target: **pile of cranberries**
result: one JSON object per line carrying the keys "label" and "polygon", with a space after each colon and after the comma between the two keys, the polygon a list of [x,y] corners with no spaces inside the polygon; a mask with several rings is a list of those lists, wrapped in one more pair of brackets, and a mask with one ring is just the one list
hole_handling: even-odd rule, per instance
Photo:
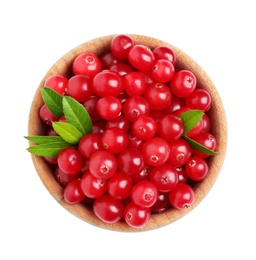
{"label": "pile of cranberries", "polygon": [[[160,46],[152,49],[140,44],[135,44],[132,38],[128,35],[116,35],[112,40],[108,50],[99,57],[90,52],[82,53],[75,58],[72,65],[73,74],[70,78],[60,75],[52,75],[46,80],[44,85],[55,90],[62,95],[69,95],[82,104],[87,109],[92,121],[92,129],[90,133],[82,137],[77,146],[63,149],[56,158],[44,158],[48,163],[53,165],[56,179],[64,189],[64,199],[71,204],[82,203],[90,207],[98,218],[107,223],[114,223],[122,219],[131,227],[140,228],[147,224],[151,215],[160,213],[170,208],[183,209],[189,207],[194,201],[193,183],[204,180],[208,173],[208,155],[193,149],[186,140],[182,137],[184,129],[183,123],[179,116],[183,112],[196,109],[204,112],[203,117],[195,127],[189,131],[186,135],[211,150],[216,150],[216,139],[211,133],[211,121],[207,113],[211,106],[211,95],[205,90],[197,88],[197,79],[190,70],[176,69],[176,55],[170,47]],[[43,105],[40,110],[39,116],[47,126],[46,135],[57,135],[51,126],[53,121],[65,121],[64,116],[57,118]]]}

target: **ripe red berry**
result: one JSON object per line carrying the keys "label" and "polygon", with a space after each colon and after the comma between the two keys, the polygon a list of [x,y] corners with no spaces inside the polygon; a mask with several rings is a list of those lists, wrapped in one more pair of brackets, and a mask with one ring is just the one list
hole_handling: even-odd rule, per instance
{"label": "ripe red berry", "polygon": [[208,172],[208,165],[206,161],[201,157],[197,156],[193,156],[195,157],[190,158],[186,165],[186,171],[189,178],[196,181],[201,181],[207,176]]}
{"label": "ripe red berry", "polygon": [[179,183],[169,194],[169,199],[172,206],[177,209],[185,209],[189,207],[193,204],[194,200],[194,192],[192,188],[187,184],[183,183]]}
{"label": "ripe red berry", "polygon": [[78,101],[78,102],[82,103],[89,99],[93,94],[93,90],[91,85],[91,81],[88,76],[82,75],[75,75],[69,79],[67,87],[67,91],[68,95],[72,97]]}
{"label": "ripe red berry", "polygon": [[142,154],[138,149],[134,148],[125,148],[118,156],[118,160],[117,158],[118,164],[118,166],[119,170],[124,172],[131,176],[139,174],[143,169],[145,165]]}
{"label": "ripe red berry", "polygon": [[[213,151],[215,151],[217,145],[217,141],[215,137],[215,136],[208,132],[201,132],[193,138],[195,141],[207,148]],[[194,149],[193,150],[193,155],[200,156],[203,158],[207,158],[211,156],[210,155],[199,151]]]}
{"label": "ripe red berry", "polygon": [[186,106],[187,106],[193,109],[197,109],[201,110],[205,112],[209,110],[211,106],[211,96],[208,91],[207,91],[203,89],[195,89],[192,94],[185,98]]}
{"label": "ripe red berry", "polygon": [[93,78],[96,74],[100,72],[102,68],[100,60],[94,53],[89,52],[85,52],[78,55],[74,60],[72,68],[75,75],[80,75],[78,74],[89,76],[87,77]]}
{"label": "ripe red berry", "polygon": [[93,199],[101,197],[107,190],[107,180],[100,179],[96,177],[93,175],[88,171],[82,176],[81,181],[81,187],[85,195],[90,198],[94,198]]}
{"label": "ripe red berry", "polygon": [[134,41],[130,36],[121,34],[120,35],[114,36],[111,41],[110,46],[111,51],[113,54],[113,55],[119,59],[126,59],[128,56],[130,50],[134,45]]}
{"label": "ripe red berry", "polygon": [[177,140],[169,143],[170,152],[169,155],[167,162],[174,166],[174,167],[178,167],[182,166],[186,164],[190,158],[192,154],[192,149],[188,142],[181,138]]}
{"label": "ripe red berry", "polygon": [[162,117],[159,121],[157,125],[157,131],[160,136],[161,137],[168,141],[174,141],[179,139],[183,133],[184,129],[184,126],[180,118],[174,115],[170,114],[166,114],[166,115]]}
{"label": "ripe red berry", "polygon": [[93,90],[97,95],[102,97],[107,96],[118,96],[123,91],[123,87],[122,78],[117,72],[108,70],[103,70],[95,75],[92,81],[92,86]]}
{"label": "ripe red berry", "polygon": [[158,137],[153,137],[145,142],[142,147],[142,152],[145,163],[151,166],[158,166],[163,164],[168,160],[170,153],[170,148],[168,143],[165,139]]}
{"label": "ripe red berry", "polygon": [[197,81],[195,76],[191,71],[187,70],[181,70],[176,72],[170,83],[170,87],[172,91],[176,96],[184,98],[187,97],[192,94],[196,87]]}
{"label": "ripe red berry", "polygon": [[123,200],[130,196],[131,191],[133,184],[132,178],[123,172],[117,172],[116,174],[111,177],[108,181],[108,192],[113,199]]}
{"label": "ripe red berry", "polygon": [[169,47],[165,46],[159,46],[153,49],[153,53],[155,57],[156,60],[163,59],[170,61],[174,66],[176,63],[176,55],[174,51]]}
{"label": "ripe red berry", "polygon": [[111,129],[106,129],[102,135],[102,144],[104,149],[114,154],[115,154],[119,153],[125,149],[128,144],[128,137],[126,132],[121,129],[117,128],[109,128]]}
{"label": "ripe red berry", "polygon": [[117,169],[117,161],[115,156],[111,152],[103,150],[100,150],[93,153],[88,162],[89,170],[96,178],[105,180],[109,178],[114,175]]}
{"label": "ripe red berry", "polygon": [[157,166],[152,169],[150,173],[150,181],[155,184],[159,192],[170,192],[177,184],[179,180],[178,178],[178,174],[174,166],[173,166],[169,164],[162,164],[164,165]]}
{"label": "ripe red berry", "polygon": [[134,97],[129,97],[123,105],[123,112],[125,116],[128,120],[133,122],[135,119],[142,115],[149,115],[150,111],[149,103],[148,102],[144,97],[140,96],[136,96]]}
{"label": "ripe red berry", "polygon": [[96,105],[96,108],[98,113],[101,117],[102,118],[106,120],[113,120],[117,118],[120,114],[122,110],[122,105],[120,101],[117,97],[113,96],[106,96],[99,99]]}
{"label": "ripe red berry", "polygon": [[146,72],[152,69],[155,60],[153,52],[147,46],[136,44],[138,45],[134,45],[130,50],[128,55],[128,59],[132,66],[133,66],[137,69],[142,72]]}
{"label": "ripe red berry", "polygon": [[66,76],[58,75],[53,75],[46,79],[44,86],[52,89],[62,95],[66,94],[67,92],[68,78],[64,77]]}
{"label": "ripe red berry", "polygon": [[81,188],[81,180],[79,179],[75,179],[68,183],[64,190],[64,198],[67,203],[71,204],[75,204],[79,203],[85,198],[85,194],[83,192]]}
{"label": "ripe red berry", "polygon": [[89,159],[94,152],[101,150],[103,150],[102,140],[101,139],[101,135],[99,134],[93,133],[89,133],[81,138],[78,145],[78,149],[80,153],[84,158]]}
{"label": "ripe red berry", "polygon": [[171,91],[169,87],[163,83],[153,83],[148,85],[144,93],[144,97],[147,101],[148,102],[151,109],[154,110],[162,110],[167,108],[171,103],[172,99],[172,95]]}
{"label": "ripe red berry", "polygon": [[76,174],[81,170],[82,166],[82,159],[81,155],[77,149],[69,147],[70,148],[64,148],[58,155],[57,160],[59,168],[65,173],[71,175]]}
{"label": "ripe red berry", "polygon": [[52,124],[52,122],[54,122],[58,121],[58,119],[49,109],[45,104],[43,104],[39,111],[39,115],[41,120],[46,124],[51,126]]}
{"label": "ripe red berry", "polygon": [[148,208],[154,205],[154,204],[157,200],[158,195],[158,191],[154,183],[153,183],[149,181],[142,181],[137,183],[133,186],[133,187],[131,191],[131,198],[134,203],[142,207],[146,207]]}
{"label": "ripe red berry", "polygon": [[132,202],[125,207],[124,214],[124,219],[126,223],[130,226],[134,228],[141,228],[145,226],[148,222],[150,218],[151,214],[151,212],[149,208],[142,207]]}
{"label": "ripe red berry", "polygon": [[139,96],[143,94],[146,88],[146,77],[142,73],[134,71],[128,73],[124,76],[123,81],[124,88],[126,92],[129,96]]}
{"label": "ripe red berry", "polygon": [[156,134],[157,130],[157,124],[153,118],[149,116],[145,115],[141,115],[133,122],[132,127],[133,134],[139,139],[142,140],[146,140],[152,138]]}
{"label": "ripe red berry", "polygon": [[175,69],[173,63],[172,63],[169,61],[164,59],[160,59],[155,62],[151,72],[152,79],[156,81],[156,82],[163,83],[169,82],[173,77],[175,73]]}
{"label": "ripe red berry", "polygon": [[104,194],[104,195],[96,199],[93,204],[93,211],[97,217],[101,219],[103,222],[108,223],[114,223],[118,221],[123,217],[124,207],[123,203],[119,200],[117,200],[113,198],[107,194]]}

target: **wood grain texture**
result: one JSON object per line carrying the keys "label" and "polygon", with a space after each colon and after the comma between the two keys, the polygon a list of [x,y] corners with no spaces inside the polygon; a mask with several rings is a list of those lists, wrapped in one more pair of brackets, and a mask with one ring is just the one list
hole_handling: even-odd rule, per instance
{"label": "wood grain texture", "polygon": [[[183,210],[170,209],[163,213],[159,214],[154,214],[147,225],[140,229],[134,229],[125,224],[123,220],[113,224],[106,224],[94,216],[92,210],[80,204],[76,205],[70,205],[63,200],[63,189],[54,178],[51,167],[46,164],[43,158],[31,154],[32,160],[36,170],[43,183],[52,196],[66,209],[75,216],[89,223],[98,227],[117,231],[128,232],[137,232],[156,229],[172,223],[183,217],[196,207],[207,195],[217,179],[222,167],[225,158],[227,143],[227,122],[225,113],[221,98],[216,88],[211,80],[204,70],[190,57],[178,48],[170,44],[157,39],[144,36],[131,34],[136,44],[144,44],[151,48],[163,45],[171,47],[175,51],[177,58],[177,66],[180,68],[191,70],[197,78],[199,88],[207,89],[212,97],[212,106],[209,112],[212,122],[212,132],[218,141],[217,146],[218,155],[211,157],[209,161],[209,174],[203,181],[198,183],[193,187],[195,191],[195,202],[190,208]],[[100,55],[104,52],[109,49],[110,42],[114,35],[110,35],[91,40],[76,47],[67,53],[54,64],[44,76],[35,93],[31,106],[28,124],[28,135],[39,135],[44,133],[44,127],[40,120],[38,115],[40,107],[43,103],[41,96],[41,89],[43,88],[45,80],[50,76],[54,74],[60,74],[68,77],[72,74],[71,65],[76,56],[81,53],[87,51]],[[33,145],[30,141],[28,145]]]}

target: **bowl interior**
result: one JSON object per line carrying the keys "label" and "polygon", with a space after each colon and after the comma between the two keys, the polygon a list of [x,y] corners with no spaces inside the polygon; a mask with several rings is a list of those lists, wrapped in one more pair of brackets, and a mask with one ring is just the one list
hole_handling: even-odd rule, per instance
{"label": "bowl interior", "polygon": [[[66,209],[77,217],[91,224],[102,228],[119,231],[126,231],[130,232],[150,230],[158,228],[169,224],[184,216],[196,207],[200,203],[210,190],[214,184],[219,174],[224,161],[227,143],[227,126],[226,117],[222,101],[216,88],[211,80],[204,70],[190,57],[178,48],[172,45],[157,39],[145,36],[130,34],[136,44],[144,44],[150,48],[154,48],[161,45],[169,46],[173,49],[177,57],[177,67],[190,70],[194,73],[197,78],[197,87],[205,89],[211,94],[212,100],[212,106],[208,114],[213,122],[211,131],[217,140],[217,149],[218,154],[209,158],[209,175],[202,181],[197,183],[193,186],[195,193],[195,200],[192,206],[187,209],[181,210],[177,210],[172,208],[160,214],[153,214],[148,224],[140,229],[135,229],[128,226],[124,221],[120,221],[114,224],[106,224],[97,218],[92,211],[92,209],[81,204],[73,205],[66,203],[63,197],[63,189],[58,183],[52,173],[51,167],[46,163],[42,157],[31,155],[36,170],[44,185],[54,198]],[[45,80],[50,76],[54,74],[60,74],[69,77],[72,75],[71,65],[76,56],[81,53],[86,51],[95,53],[99,56],[109,49],[110,42],[114,35],[110,35],[91,40],[76,47],[70,51],[57,61],[50,69],[43,78],[36,91],[31,106],[28,125],[28,135],[40,135],[44,134],[44,126],[38,116],[39,110],[43,103],[41,96],[41,89],[43,88]]]}

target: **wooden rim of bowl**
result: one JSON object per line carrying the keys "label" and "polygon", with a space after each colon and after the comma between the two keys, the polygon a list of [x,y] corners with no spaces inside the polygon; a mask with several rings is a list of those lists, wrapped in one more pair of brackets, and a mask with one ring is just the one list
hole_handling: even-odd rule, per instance
{"label": "wooden rim of bowl", "polygon": [[[142,44],[147,46],[152,49],[158,46],[167,46],[173,49],[177,57],[177,67],[190,70],[197,76],[198,88],[202,88],[206,90],[211,94],[212,100],[212,107],[208,113],[213,123],[211,131],[217,140],[217,156],[212,156],[209,160],[209,172],[207,177],[202,181],[193,186],[195,193],[195,200],[192,206],[183,210],[177,210],[172,208],[160,214],[153,214],[148,224],[142,228],[137,229],[130,227],[122,220],[113,224],[107,224],[103,222],[95,216],[91,208],[86,207],[81,204],[71,205],[65,202],[63,195],[63,189],[56,180],[53,174],[51,168],[42,157],[31,155],[33,163],[38,174],[43,183],[52,196],[67,210],[74,215],[88,223],[101,228],[117,231],[136,232],[156,229],[170,224],[186,215],[200,203],[208,193],[214,184],[221,170],[225,158],[227,143],[227,122],[222,100],[216,88],[211,80],[204,70],[190,57],[178,48],[170,44],[155,38],[139,35],[129,34],[134,40],[136,44]],[[58,74],[70,77],[72,68],[71,65],[76,56],[84,52],[91,52],[100,55],[109,49],[110,41],[116,35],[108,35],[91,40],[76,47],[67,53],[56,62],[44,76],[35,93],[31,106],[28,124],[28,135],[38,135],[43,134],[44,127],[38,116],[39,110],[43,103],[41,96],[41,89],[43,88],[45,80],[50,76],[54,74]],[[29,145],[33,144],[31,141]]]}

